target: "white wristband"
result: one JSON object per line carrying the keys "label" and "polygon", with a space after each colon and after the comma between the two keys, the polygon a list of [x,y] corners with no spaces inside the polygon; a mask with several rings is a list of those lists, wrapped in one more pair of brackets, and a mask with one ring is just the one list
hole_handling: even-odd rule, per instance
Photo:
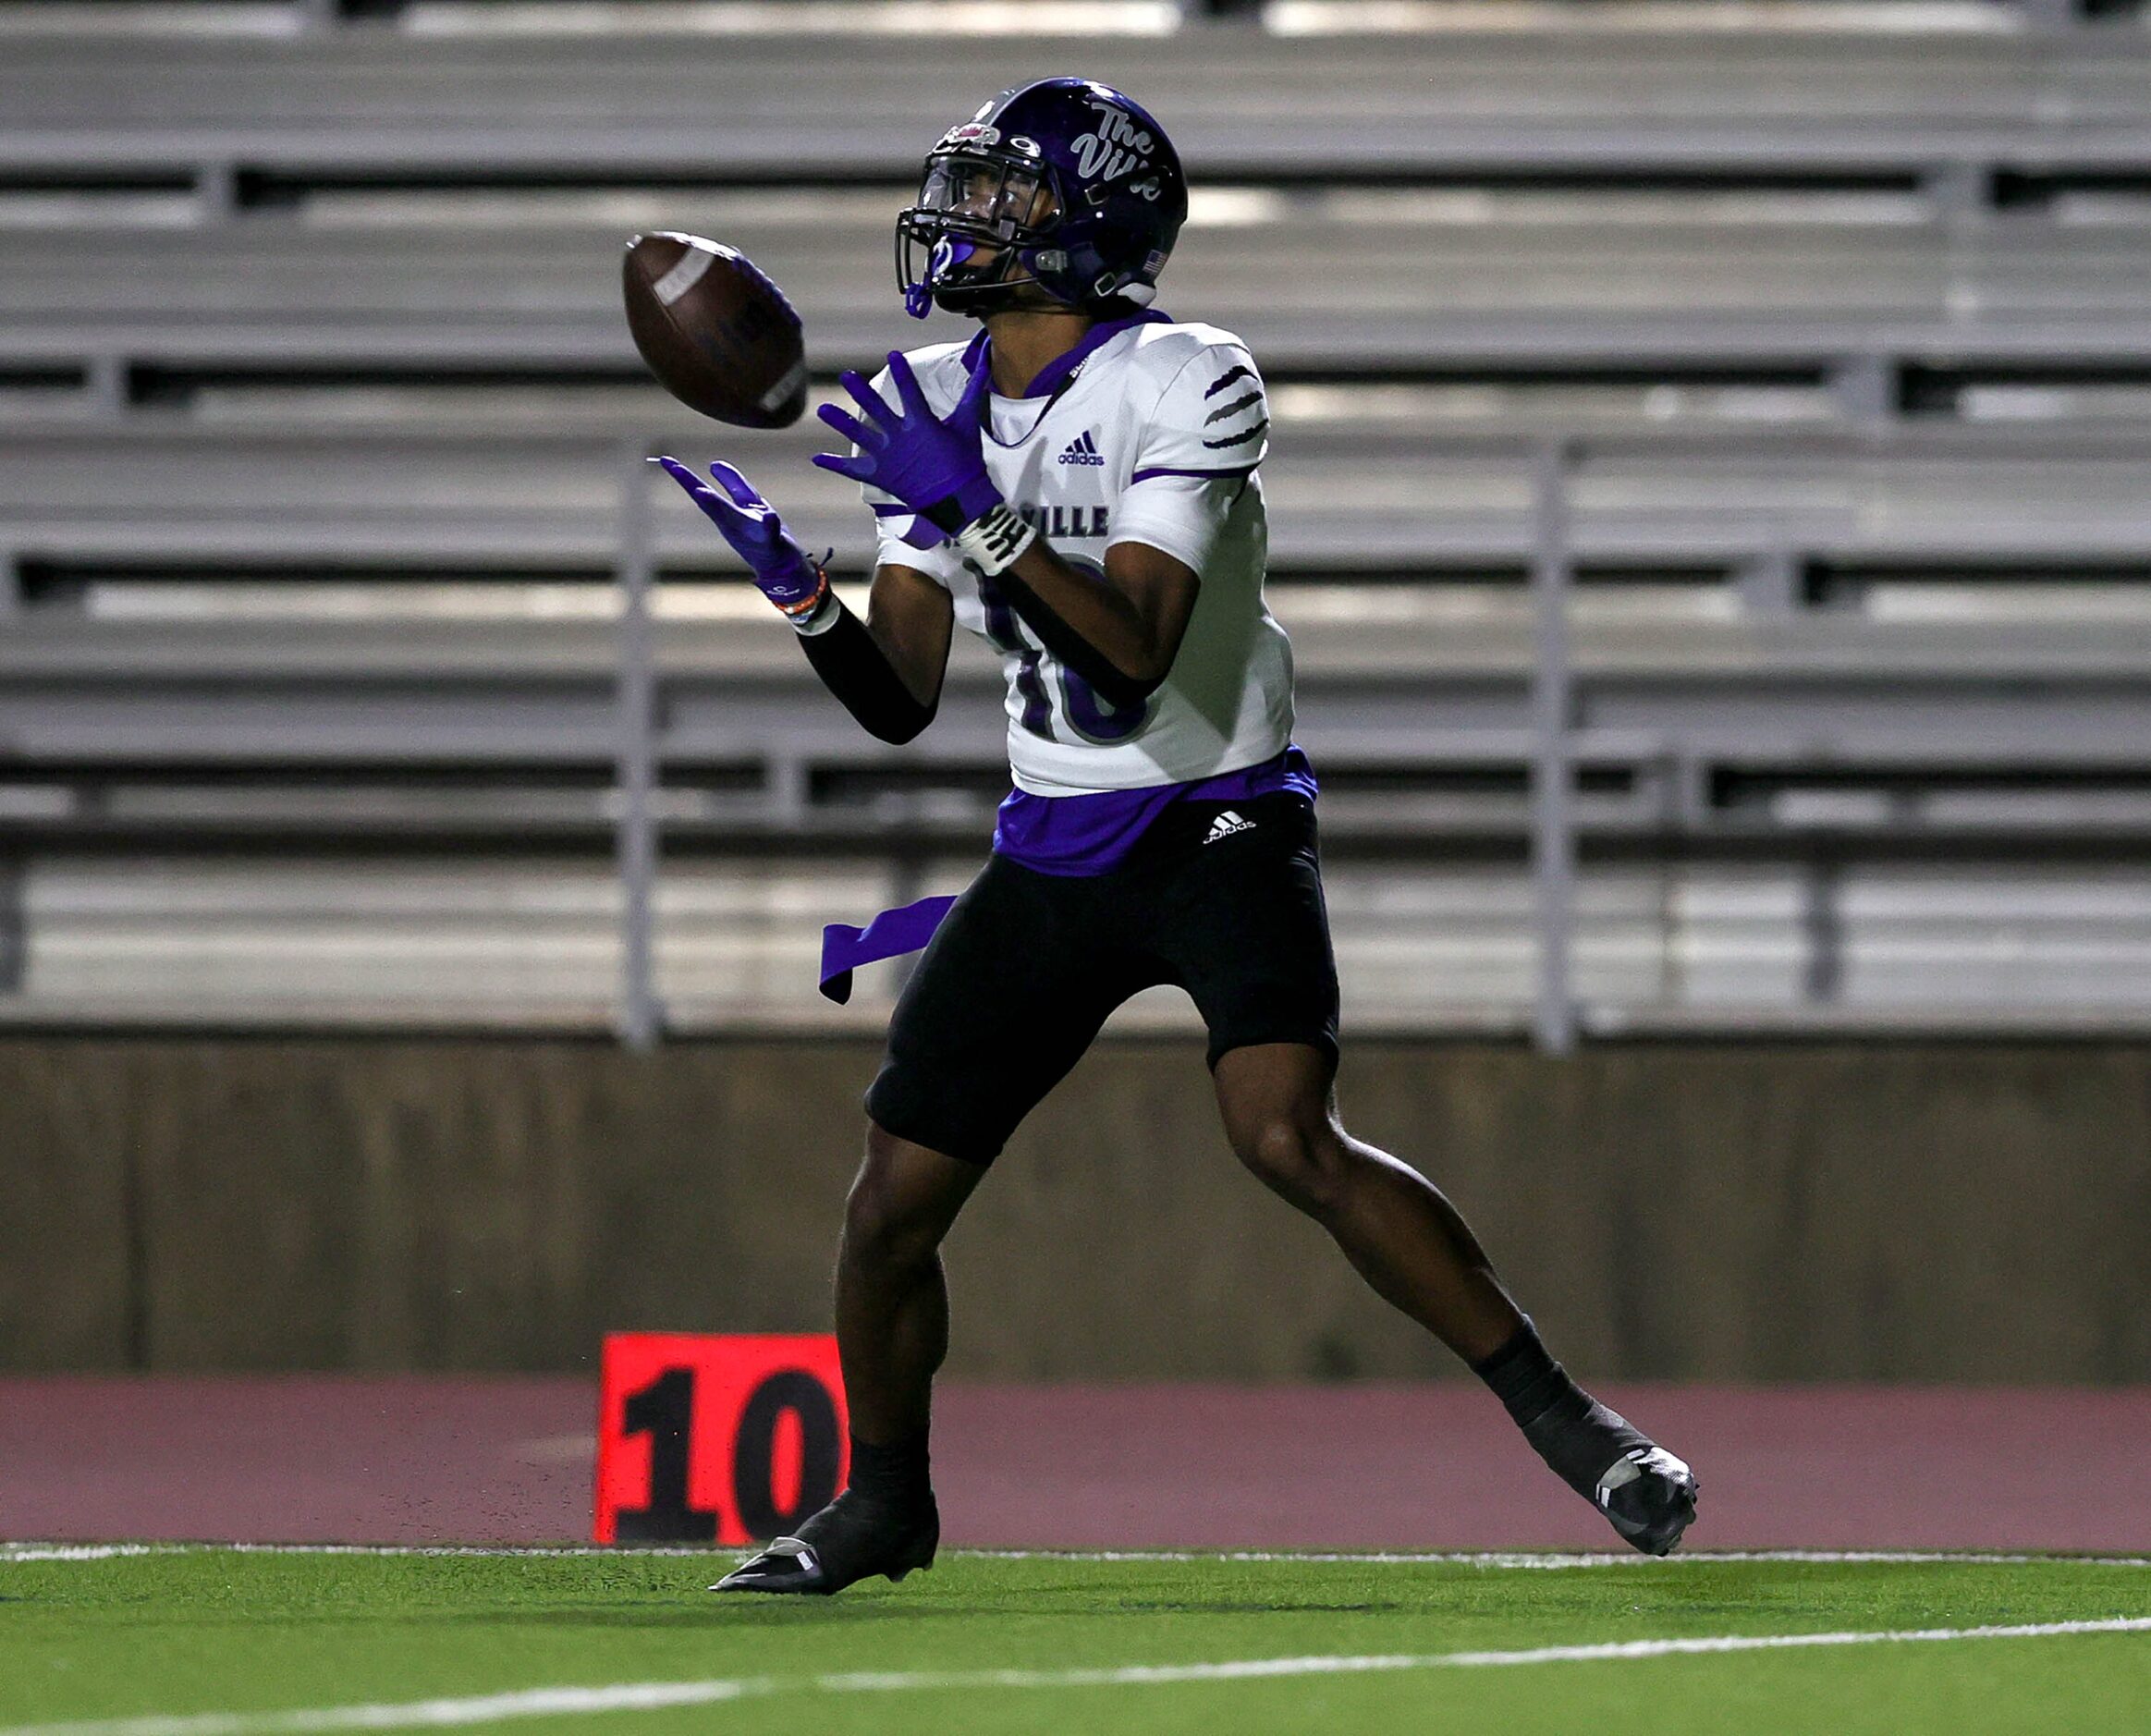
{"label": "white wristband", "polygon": [[964,556],[989,577],[997,575],[1014,563],[1035,539],[1038,532],[1003,501],[957,532],[955,539]]}
{"label": "white wristband", "polygon": [[826,631],[835,626],[842,608],[833,591],[825,589],[815,607],[806,616],[790,619],[796,633],[802,637],[815,636]]}
{"label": "white wristband", "polygon": [[837,611],[835,594],[829,584],[826,569],[817,563],[814,568],[817,580],[816,590],[812,595],[797,604],[777,605],[796,632],[803,636],[812,636],[827,630],[834,623]]}

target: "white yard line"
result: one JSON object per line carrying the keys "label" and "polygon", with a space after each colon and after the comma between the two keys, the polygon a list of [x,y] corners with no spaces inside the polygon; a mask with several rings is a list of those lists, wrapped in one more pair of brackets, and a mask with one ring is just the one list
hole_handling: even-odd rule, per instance
{"label": "white yard line", "polygon": [[216,1713],[0,1727],[0,1736],[308,1736],[313,1732],[454,1727],[534,1717],[556,1717],[669,1708],[783,1693],[833,1693],[1151,1686],[1329,1675],[1631,1660],[1770,1650],[2039,1638],[2100,1633],[2151,1632],[2151,1617],[1965,1628],[1672,1638],[1512,1650],[1388,1655],[1288,1657],[1185,1664],[1059,1669],[835,1673],[796,1678],[745,1678],[544,1688],[475,1696],[244,1713]]}
{"label": "white yard line", "polygon": [[556,1687],[467,1697],[292,1709],[285,1712],[180,1715],[9,1727],[4,1736],[267,1736],[271,1733],[466,1726],[522,1718],[570,1716],[704,1705],[771,1691],[776,1684],[764,1679],[666,1682],[618,1683],[593,1687]]}
{"label": "white yard line", "polygon": [[[1631,1552],[1480,1551],[1086,1550],[959,1548],[941,1551],[945,1559],[1119,1563],[1212,1561],[1363,1565],[1452,1565],[1488,1569],[1546,1570],[1656,1566],[1654,1559]],[[215,1550],[251,1554],[446,1558],[724,1558],[730,1552],[703,1547],[514,1546],[168,1543],[63,1544],[0,1542],[0,1567],[13,1562],[95,1561],[116,1558]],[[2151,1567],[2151,1555],[2090,1556],[1981,1551],[1765,1549],[1680,1552],[1667,1564],[1764,1562],[1831,1565],[1900,1564],[2010,1565],[2051,1562],[2081,1566]]]}

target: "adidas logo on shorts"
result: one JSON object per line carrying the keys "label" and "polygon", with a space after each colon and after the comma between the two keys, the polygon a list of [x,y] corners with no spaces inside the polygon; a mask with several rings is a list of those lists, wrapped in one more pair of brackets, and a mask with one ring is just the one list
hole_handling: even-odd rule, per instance
{"label": "adidas logo on shorts", "polygon": [[1255,823],[1241,816],[1235,811],[1228,809],[1216,817],[1204,843],[1207,845],[1237,833],[1253,829]]}
{"label": "adidas logo on shorts", "polygon": [[1105,460],[1096,446],[1091,431],[1085,430],[1077,439],[1071,442],[1059,456],[1057,462],[1063,465],[1102,466]]}

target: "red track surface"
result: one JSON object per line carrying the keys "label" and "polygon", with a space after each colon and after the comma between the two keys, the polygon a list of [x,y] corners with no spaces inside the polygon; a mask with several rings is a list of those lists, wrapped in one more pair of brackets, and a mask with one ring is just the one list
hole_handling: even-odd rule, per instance
{"label": "red track surface", "polygon": [[[1487,1395],[1472,1386],[991,1388],[948,1384],[942,1391],[935,1449],[947,1539],[952,1545],[1096,1547],[1600,1548],[1612,1534],[1536,1463]],[[322,1376],[103,1378],[0,1378],[0,1538],[522,1543],[581,1541],[589,1534],[595,1384],[578,1379]],[[2151,1391],[1819,1388],[1744,1389],[1656,1387],[1610,1390],[1606,1397],[1693,1462],[1705,1487],[1691,1547],[1977,1547],[2151,1551],[2151,1487],[2142,1444],[2151,1437]]]}

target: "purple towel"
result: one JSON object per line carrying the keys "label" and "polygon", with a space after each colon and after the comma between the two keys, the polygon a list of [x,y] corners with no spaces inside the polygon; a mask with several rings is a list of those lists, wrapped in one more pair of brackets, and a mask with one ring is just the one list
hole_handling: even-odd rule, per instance
{"label": "purple towel", "polygon": [[825,926],[820,981],[821,993],[837,1004],[847,1004],[852,989],[852,972],[857,967],[917,950],[926,946],[957,898],[944,895],[924,898],[907,906],[882,911],[862,928],[836,923]]}

